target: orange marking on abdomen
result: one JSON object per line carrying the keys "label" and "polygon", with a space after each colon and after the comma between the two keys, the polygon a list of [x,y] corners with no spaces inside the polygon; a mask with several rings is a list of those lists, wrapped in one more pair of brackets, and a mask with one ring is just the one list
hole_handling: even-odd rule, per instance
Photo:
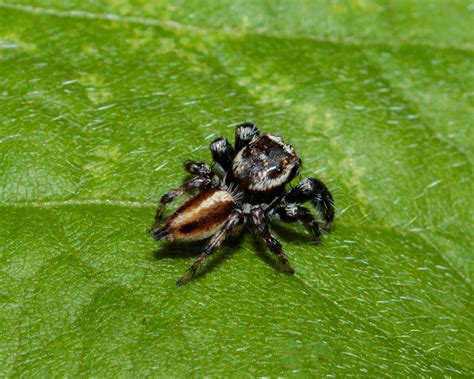
{"label": "orange marking on abdomen", "polygon": [[165,226],[170,232],[174,240],[199,240],[207,238],[214,234],[222,228],[231,212],[236,206],[233,198],[227,191],[215,189],[212,189],[201,193],[191,198],[185,203],[170,217]]}

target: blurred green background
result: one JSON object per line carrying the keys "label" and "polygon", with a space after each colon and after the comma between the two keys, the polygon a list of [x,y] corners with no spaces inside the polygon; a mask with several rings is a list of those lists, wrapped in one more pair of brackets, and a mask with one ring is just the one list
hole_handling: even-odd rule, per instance
{"label": "blurred green background", "polygon": [[[23,377],[240,376],[381,376],[472,377],[474,373],[473,260],[473,187],[474,7],[470,1],[249,1],[17,0],[0,2],[0,376]],[[248,234],[229,242],[188,286],[176,289],[175,282],[199,253],[199,246],[157,244],[146,234],[160,196],[186,179],[181,163],[188,158],[210,161],[207,145],[221,135],[232,140],[236,123],[253,120],[263,131],[278,134],[295,146],[304,163],[302,176],[318,176],[334,193],[338,212],[334,230],[316,246],[303,228],[285,225],[274,227],[297,274],[286,277],[276,259]]]}

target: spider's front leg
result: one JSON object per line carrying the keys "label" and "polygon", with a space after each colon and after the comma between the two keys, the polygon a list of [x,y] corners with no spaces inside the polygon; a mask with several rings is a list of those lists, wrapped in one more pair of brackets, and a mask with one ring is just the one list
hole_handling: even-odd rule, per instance
{"label": "spider's front leg", "polygon": [[335,215],[334,201],[331,193],[325,185],[324,183],[317,179],[313,178],[307,178],[300,181],[297,186],[285,195],[284,200],[287,204],[300,204],[311,200],[315,207],[319,211],[325,222],[325,229],[329,230],[334,219]]}
{"label": "spider's front leg", "polygon": [[237,126],[235,137],[235,149],[236,153],[246,146],[251,140],[259,135],[259,130],[253,123],[247,122]]}
{"label": "spider's front leg", "polygon": [[198,176],[188,181],[181,186],[175,189],[170,191],[161,197],[160,202],[155,217],[155,221],[149,232],[153,235],[153,232],[157,230],[162,218],[163,211],[167,205],[180,196],[194,189],[203,189],[219,183],[214,183],[215,181],[214,175],[209,165],[205,163],[191,160],[187,160],[184,164],[185,169],[190,173]]}
{"label": "spider's front leg", "polygon": [[276,254],[280,261],[283,265],[286,273],[290,275],[294,275],[294,270],[290,265],[287,258],[284,253],[281,245],[279,241],[270,233],[270,229],[268,224],[265,218],[265,212],[261,207],[257,206],[251,209],[251,215],[254,229],[257,234],[266,244],[271,251]]}
{"label": "spider's front leg", "polygon": [[281,221],[290,223],[295,222],[300,222],[310,230],[315,240],[319,241],[321,234],[320,228],[318,222],[308,208],[295,203],[287,203],[283,201],[278,205],[270,210],[267,214],[270,220]]}
{"label": "spider's front leg", "polygon": [[218,138],[211,143],[209,147],[210,148],[213,160],[216,164],[218,169],[223,176],[226,172],[231,169],[232,161],[235,155],[232,147],[226,138]]}
{"label": "spider's front leg", "polygon": [[218,249],[232,232],[235,228],[235,227],[239,225],[243,218],[243,215],[241,209],[235,209],[229,216],[226,222],[220,231],[215,234],[214,235],[204,249],[204,252],[200,256],[183,276],[177,281],[176,286],[182,286],[188,282],[195,273],[197,271],[201,268],[207,259],[214,251]]}

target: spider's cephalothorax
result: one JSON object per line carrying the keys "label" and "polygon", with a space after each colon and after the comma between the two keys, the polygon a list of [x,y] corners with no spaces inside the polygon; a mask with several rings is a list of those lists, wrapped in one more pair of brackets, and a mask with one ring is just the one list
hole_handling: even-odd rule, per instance
{"label": "spider's cephalothorax", "polygon": [[[316,239],[320,237],[320,225],[308,208],[300,204],[311,201],[323,218],[325,229],[329,230],[334,217],[334,205],[331,193],[322,182],[314,178],[303,179],[291,191],[285,192],[285,187],[298,173],[301,163],[293,147],[285,143],[280,137],[268,134],[260,135],[256,126],[250,123],[244,123],[237,127],[235,141],[235,151],[225,138],[218,138],[209,145],[217,173],[206,163],[189,160],[184,164],[186,170],[195,176],[180,187],[165,194],[161,199],[150,234],[157,240],[193,241],[211,237],[202,254],[182,277],[177,282],[178,286],[185,284],[204,263],[208,256],[213,253],[240,224],[245,224],[259,237],[264,241],[272,252],[276,254],[283,265],[286,273],[290,274],[294,273],[277,239],[270,232],[269,221],[300,222],[310,229]],[[159,227],[165,206],[179,196],[194,189],[199,191],[186,202]]]}
{"label": "spider's cephalothorax", "polygon": [[291,146],[286,144],[278,137],[265,134],[250,142],[238,152],[232,163],[232,168],[229,174],[230,181],[236,183],[241,191],[246,194],[247,200],[252,204],[265,203],[269,203],[276,197],[283,194],[285,185],[294,178],[300,166],[300,160]]}

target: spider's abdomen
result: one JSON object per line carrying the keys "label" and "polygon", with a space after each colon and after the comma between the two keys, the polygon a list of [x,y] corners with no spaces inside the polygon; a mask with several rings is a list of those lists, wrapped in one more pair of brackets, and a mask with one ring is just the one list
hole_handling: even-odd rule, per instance
{"label": "spider's abdomen", "polygon": [[292,146],[287,144],[279,137],[267,134],[263,134],[252,141],[241,150],[237,154],[233,161],[232,168],[232,176],[235,181],[243,191],[254,193],[271,193],[279,189],[284,188],[285,184],[295,176],[300,166],[300,160],[296,154]]}
{"label": "spider's abdomen", "polygon": [[181,206],[167,221],[162,231],[167,234],[164,239],[189,241],[205,239],[211,236],[221,229],[231,212],[236,207],[235,200],[229,192],[217,189],[209,189],[198,194],[192,197]]}

